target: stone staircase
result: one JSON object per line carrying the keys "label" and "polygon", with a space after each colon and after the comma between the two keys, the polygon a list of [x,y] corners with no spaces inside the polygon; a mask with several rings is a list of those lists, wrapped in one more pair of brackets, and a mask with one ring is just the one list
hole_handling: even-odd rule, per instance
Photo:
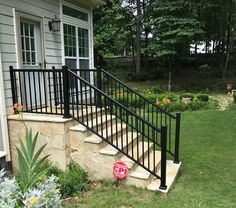
{"label": "stone staircase", "polygon": [[[114,163],[118,161],[121,161],[126,163],[129,169],[128,177],[124,180],[122,182],[128,185],[133,185],[138,187],[147,188],[151,190],[158,190],[166,193],[172,185],[178,173],[181,164],[174,164],[173,161],[167,161],[167,190],[159,190],[160,182],[160,180],[155,178],[152,174],[137,164],[101,138],[87,129],[87,128],[80,124],[77,124],[69,128],[69,135],[70,155],[71,159],[78,163],[80,165],[88,172],[89,176],[92,180],[115,180],[112,172]],[[157,150],[154,150],[153,145],[151,142],[142,141],[139,133],[130,132],[127,125],[124,123],[120,123],[116,126],[114,121],[115,117],[114,115],[104,115],[105,108],[99,110],[101,117],[96,117],[96,109],[87,112],[83,109],[83,114],[84,118],[89,118],[86,124],[96,129],[110,141],[116,139],[117,143],[116,145],[126,153],[134,158],[134,159],[144,161],[144,164],[149,165],[150,169],[155,170],[156,173],[160,174],[161,152]],[[149,160],[155,156],[155,163],[151,160]],[[82,116],[82,110],[80,112]],[[107,119],[103,118],[106,116]]]}

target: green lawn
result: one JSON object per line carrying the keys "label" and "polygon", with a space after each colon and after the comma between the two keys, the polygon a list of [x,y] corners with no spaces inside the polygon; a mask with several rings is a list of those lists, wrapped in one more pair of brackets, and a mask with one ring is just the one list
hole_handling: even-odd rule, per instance
{"label": "green lawn", "polygon": [[117,188],[109,182],[97,183],[97,186],[93,187],[90,191],[79,197],[72,203],[68,203],[66,207],[95,208],[148,208],[194,208],[196,207],[203,208],[207,207],[212,208],[231,208],[236,207],[236,108],[235,106],[224,112],[214,111],[186,112],[182,114],[181,145],[181,154],[182,168],[175,185],[168,195],[164,195],[157,192],[151,192],[146,190],[125,186],[120,186]]}

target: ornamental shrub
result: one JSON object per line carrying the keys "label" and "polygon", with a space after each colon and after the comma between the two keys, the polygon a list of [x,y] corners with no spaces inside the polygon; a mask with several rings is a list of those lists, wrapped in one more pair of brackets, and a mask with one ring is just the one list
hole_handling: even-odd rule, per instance
{"label": "ornamental shrub", "polygon": [[204,102],[208,102],[209,98],[209,95],[204,93],[200,93],[196,95],[196,100]]}
{"label": "ornamental shrub", "polygon": [[168,99],[172,102],[175,102],[179,100],[179,96],[173,93],[163,93],[165,94],[161,94],[157,96],[158,101],[162,101],[164,98]]}
{"label": "ornamental shrub", "polygon": [[59,180],[61,192],[62,197],[72,196],[84,191],[88,190],[88,176],[86,172],[78,165],[75,162],[71,162],[69,165],[69,170],[61,175],[59,176]]}
{"label": "ornamental shrub", "polygon": [[152,94],[148,94],[144,95],[146,99],[147,99],[151,102],[155,103],[158,96],[159,95],[155,94],[151,93]]}

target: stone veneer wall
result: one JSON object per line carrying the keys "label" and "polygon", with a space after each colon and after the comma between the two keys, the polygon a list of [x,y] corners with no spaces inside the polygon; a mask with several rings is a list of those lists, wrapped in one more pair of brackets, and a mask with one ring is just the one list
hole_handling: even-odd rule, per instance
{"label": "stone veneer wall", "polygon": [[8,116],[9,133],[10,141],[10,146],[12,161],[12,166],[14,171],[18,170],[17,152],[16,147],[19,147],[19,135],[23,140],[25,137],[25,126],[32,129],[34,135],[39,131],[38,146],[44,145],[42,144],[48,143],[43,153],[44,155],[48,154],[50,155],[49,160],[50,160],[58,164],[59,168],[65,171],[70,161],[70,156],[69,152],[70,147],[69,142],[69,128],[76,123],[71,119],[63,119],[62,116],[52,116],[33,114],[23,114],[23,119],[18,115],[12,115]]}

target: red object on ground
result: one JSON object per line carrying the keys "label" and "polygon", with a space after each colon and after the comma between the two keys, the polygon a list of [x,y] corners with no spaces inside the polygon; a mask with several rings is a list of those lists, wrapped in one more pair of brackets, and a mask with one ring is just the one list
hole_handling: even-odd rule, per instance
{"label": "red object on ground", "polygon": [[122,179],[126,178],[126,177],[128,173],[128,166],[123,162],[119,161],[115,163],[113,167],[113,171],[114,175],[117,179]]}

